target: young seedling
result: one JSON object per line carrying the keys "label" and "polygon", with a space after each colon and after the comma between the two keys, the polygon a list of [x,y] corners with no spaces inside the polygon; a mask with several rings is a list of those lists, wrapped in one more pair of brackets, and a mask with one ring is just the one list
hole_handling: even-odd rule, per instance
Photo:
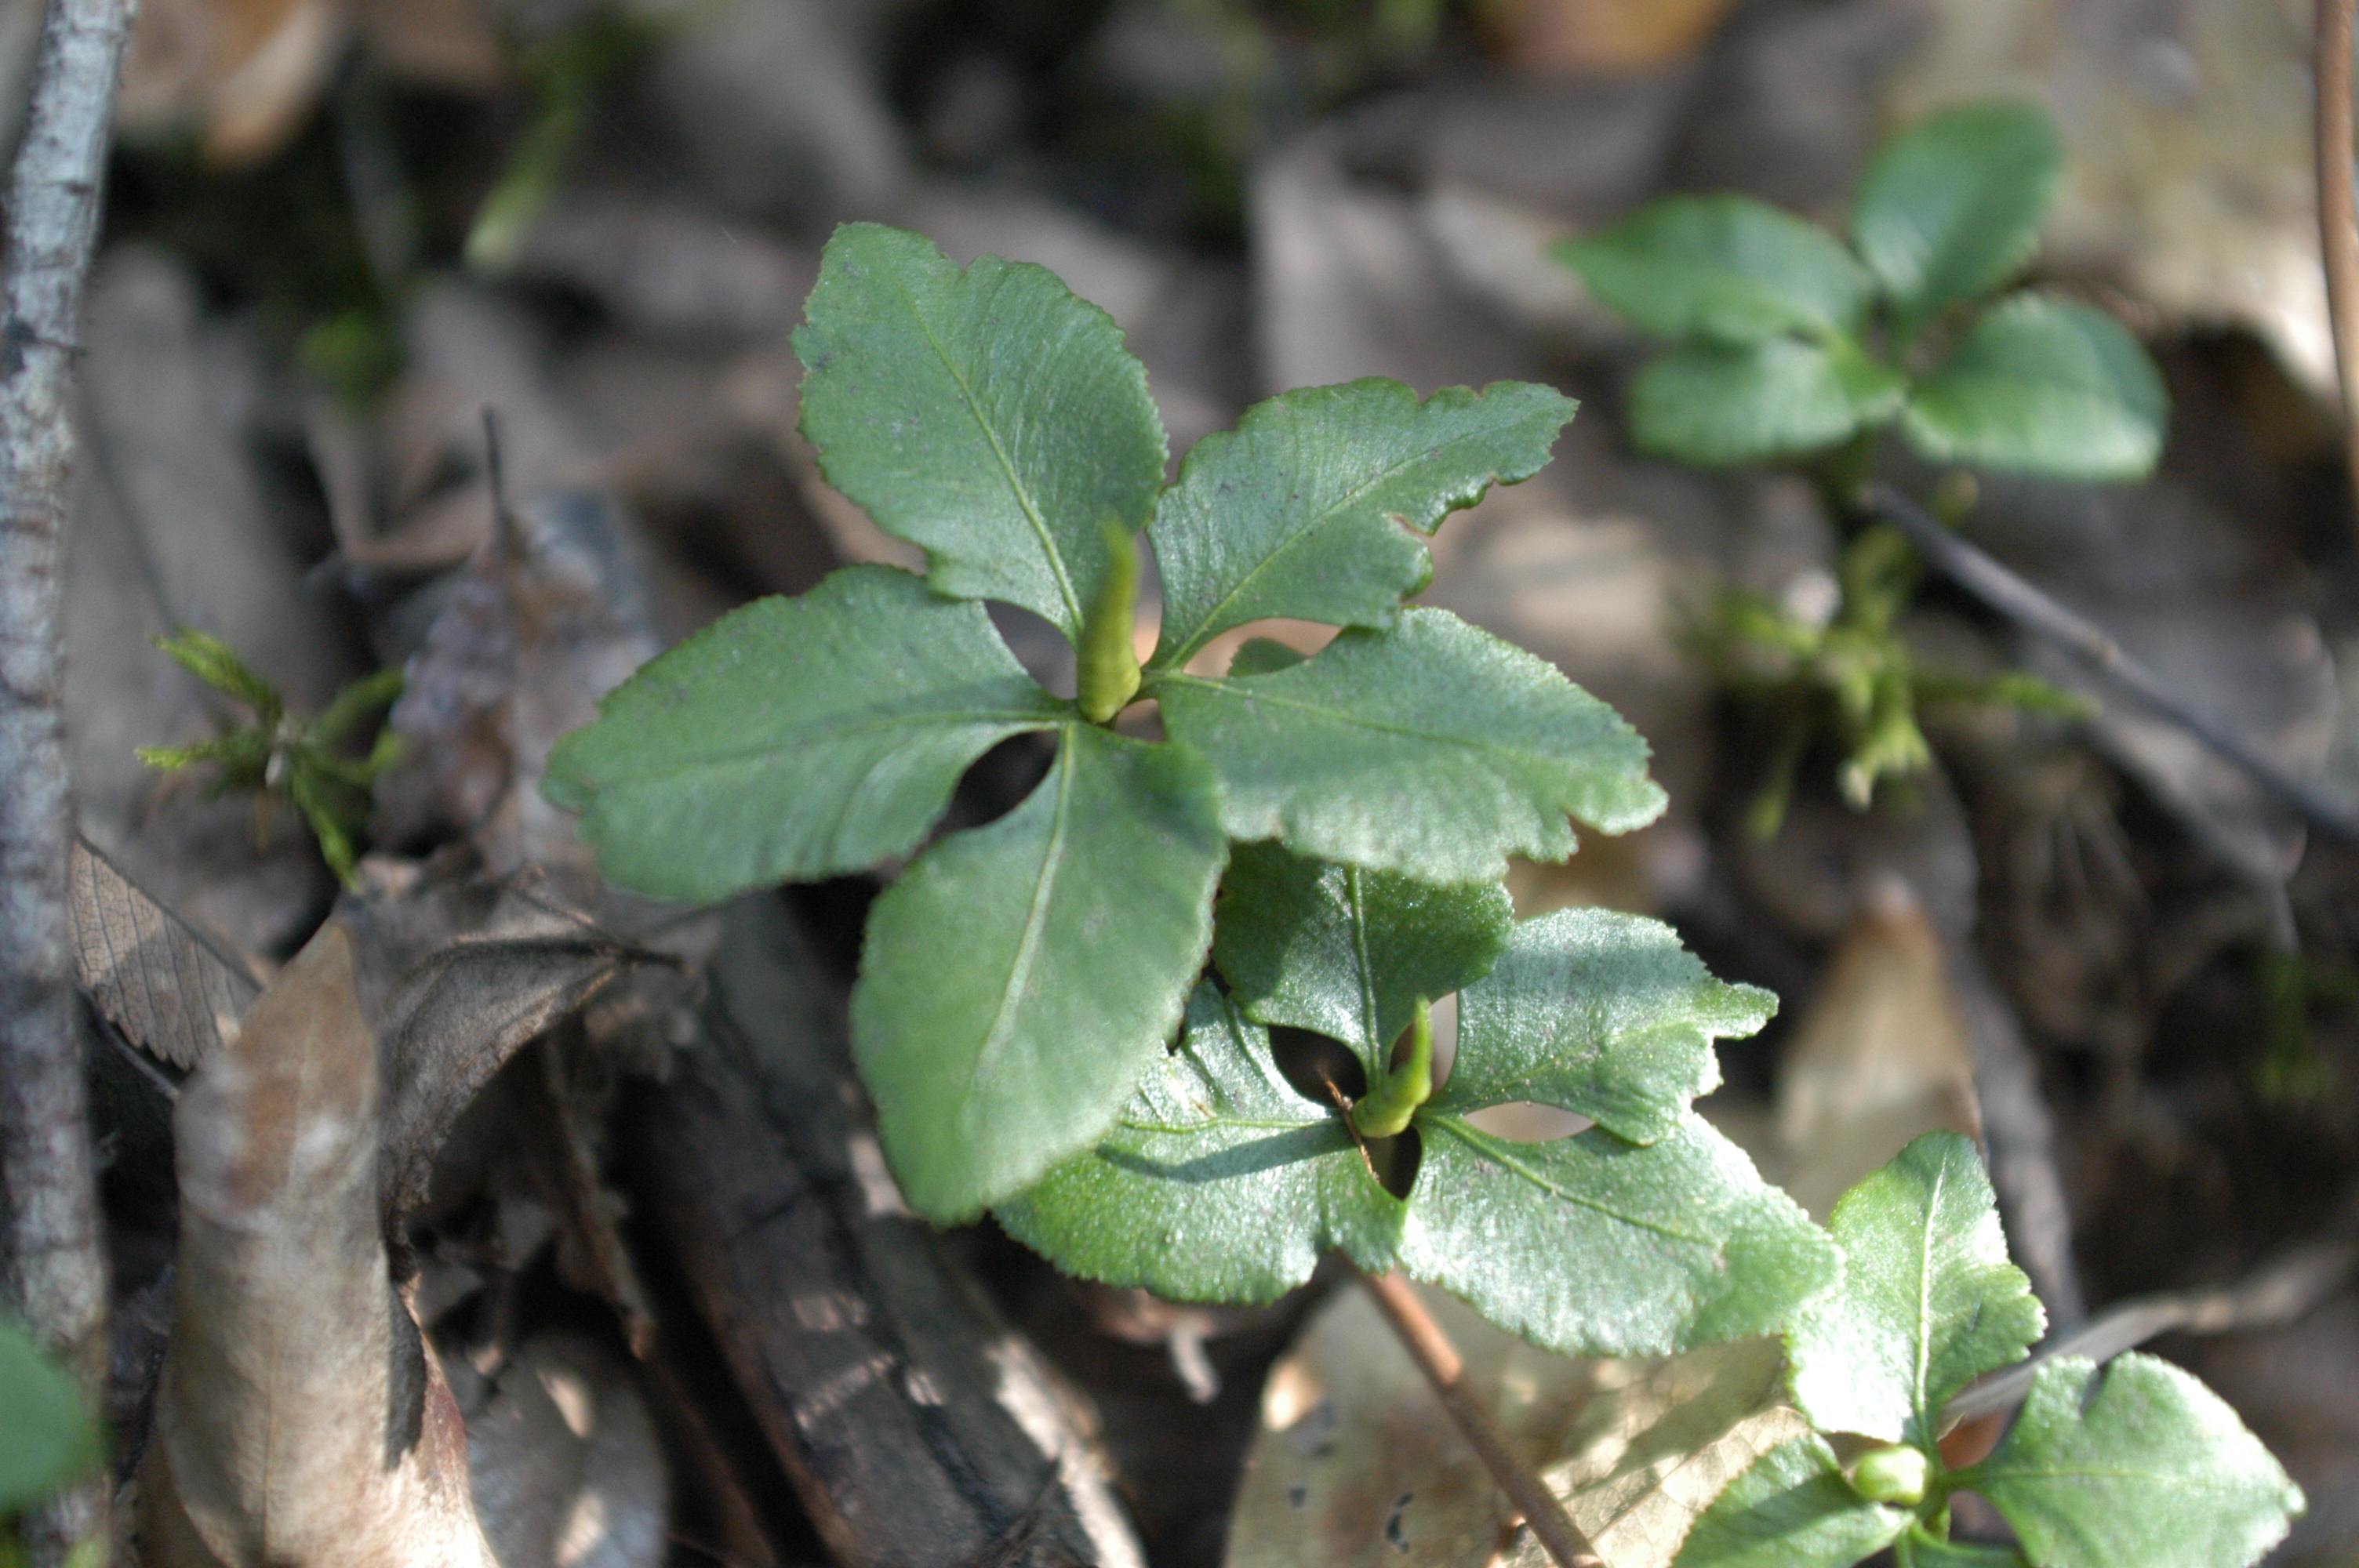
{"label": "young seedling", "polygon": [[[2277,1543],[2305,1504],[2300,1491],[2233,1411],[2195,1378],[2153,1357],[2126,1353],[2102,1369],[2082,1357],[2057,1356],[2038,1367],[2016,1424],[1986,1459],[1952,1469],[1940,1449],[1944,1405],[1974,1377],[2023,1358],[2045,1325],[2026,1277],[2008,1261],[1991,1188],[1969,1141],[1953,1132],[1925,1134],[1841,1201],[1831,1225],[1847,1263],[1842,1286],[1805,1307],[1788,1336],[1794,1403],[1819,1431],[1774,1448],[1737,1477],[1696,1523],[1677,1561],[1680,1568],[1846,1568],[1890,1546],[1903,1568],[2245,1568]],[[1951,1541],[1950,1499],[1960,1491],[1980,1494],[2014,1527],[2020,1551]]]}
{"label": "young seedling", "polygon": [[[1547,387],[1509,384],[1431,396],[1379,379],[1281,395],[1198,446],[1167,490],[1163,437],[1139,367],[1110,320],[1041,269],[986,257],[962,272],[920,236],[855,224],[832,239],[801,331],[804,426],[832,481],[930,557],[925,579],[874,565],[842,569],[803,597],[749,605],[647,666],[554,752],[545,790],[575,810],[613,878],[655,895],[700,900],[919,852],[873,909],[853,1010],[854,1046],[892,1167],[916,1211],[951,1223],[988,1208],[1067,1269],[1192,1299],[1265,1301],[1304,1279],[1325,1250],[1441,1283],[1549,1345],[1631,1353],[1767,1330],[1832,1274],[1825,1238],[1688,1108],[1716,1078],[1710,1041],[1759,1026],[1771,999],[1712,981],[1660,925],[1592,913],[1513,927],[1501,881],[1508,854],[1560,860],[1574,849],[1569,816],[1611,832],[1640,825],[1662,807],[1636,735],[1550,666],[1439,611],[1404,607],[1431,570],[1423,537],[1450,511],[1538,470],[1574,405]],[[999,822],[925,842],[963,769],[994,742],[1027,730],[1053,734],[1057,756],[1033,795]],[[977,599],[1020,604],[1059,627],[1079,654],[1075,697],[1040,688],[1001,644]],[[1527,1149],[1482,1131],[1468,1114],[1515,1098],[1556,1103],[1600,1124],[1582,1137]],[[1248,642],[1223,675],[1191,668],[1223,633],[1281,615],[1343,628],[1316,657]],[[1146,524],[1165,590],[1158,641],[1143,665],[1134,654],[1135,534]],[[1272,1034],[1311,1031],[1347,1049],[1351,1072],[1291,1083]],[[1457,1067],[1436,1083],[1427,1004],[1461,994]],[[1168,741],[1135,740],[1108,722],[1136,700],[1157,702]]]}
{"label": "young seedling", "polygon": [[[2044,114],[2028,105],[2000,101],[1948,110],[1887,146],[1864,175],[1851,210],[1851,243],[1770,205],[1735,195],[1670,197],[1598,233],[1557,247],[1595,297],[1645,331],[1675,341],[1630,385],[1630,435],[1640,449],[1701,467],[1807,458],[1837,517],[1863,523],[1857,494],[1877,432],[1893,429],[1925,460],[2090,482],[2143,479],[2159,456],[2168,405],[2160,375],[2136,340],[2110,316],[2077,301],[2027,289],[1995,295],[2029,259],[2061,168],[2060,144]],[[1864,524],[1841,560],[1842,600],[1816,620],[1753,595],[1728,595],[1712,629],[1717,660],[1765,676],[1787,707],[1805,710],[1788,725],[1755,812],[1756,827],[1775,830],[1793,764],[1816,727],[1832,728],[1846,755],[1843,794],[1864,807],[1879,777],[1908,775],[1930,761],[1915,713],[1922,698],[1951,697],[2070,711],[2070,698],[2026,675],[1974,683],[1917,669],[1891,622],[1914,588],[1915,553],[1888,525]]]}
{"label": "young seedling", "polygon": [[255,721],[212,741],[183,747],[141,747],[136,754],[147,765],[169,773],[210,763],[221,769],[212,794],[248,789],[291,805],[313,832],[326,862],[342,882],[352,881],[355,856],[354,838],[367,818],[370,786],[398,754],[398,738],[390,728],[381,730],[371,752],[358,758],[344,753],[342,744],[368,716],[391,705],[401,695],[402,671],[386,669],[345,687],[315,719],[290,717],[279,690],[245,664],[225,640],[185,627],[170,638],[156,637],[154,645],[206,685],[255,710]]}

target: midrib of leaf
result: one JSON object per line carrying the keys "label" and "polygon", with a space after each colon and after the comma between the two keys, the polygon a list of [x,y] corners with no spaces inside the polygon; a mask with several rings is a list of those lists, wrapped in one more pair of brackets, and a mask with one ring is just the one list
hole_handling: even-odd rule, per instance
{"label": "midrib of leaf", "polygon": [[1067,572],[1060,551],[1032,495],[1019,478],[994,427],[983,416],[976,395],[920,309],[906,281],[896,273],[893,278],[927,341],[958,387],[971,416],[991,448],[1042,547],[1076,629],[1085,617]]}
{"label": "midrib of leaf", "polygon": [[1560,1201],[1588,1209],[1631,1227],[1649,1231],[1673,1241],[1703,1246],[1713,1245],[1712,1238],[1684,1233],[1656,1221],[1633,1217],[1586,1196],[1565,1190],[1511,1153],[1513,1146],[1482,1132],[1450,1113],[1419,1111],[1416,1125],[1447,1132],[1489,1160],[1511,1171]]}
{"label": "midrib of leaf", "polygon": [[1125,1119],[1115,1124],[1125,1130],[1155,1135],[1174,1136],[1190,1136],[1212,1129],[1236,1129],[1253,1130],[1290,1131],[1321,1125],[1324,1119],[1313,1117],[1298,1119],[1277,1119],[1234,1117],[1215,1111],[1207,1114],[1201,1122],[1180,1126]]}
{"label": "midrib of leaf", "polygon": [[1916,1368],[1911,1396],[1920,1436],[1933,1435],[1933,1425],[1927,1407],[1932,1316],[1930,1303],[1930,1281],[1933,1233],[1948,1168],[1946,1160],[1936,1165],[1931,1190],[1927,1202],[1919,1246],[1919,1294],[1915,1351]]}
{"label": "midrib of leaf", "polygon": [[1472,752],[1529,762],[1536,754],[1482,741],[1368,719],[1349,711],[1256,690],[1241,690],[1234,682],[1171,673],[1164,677],[1168,682],[1217,692],[1232,700],[1287,708],[1364,730],[1402,736],[1418,741],[1451,745]]}
{"label": "midrib of leaf", "polygon": [[1371,1087],[1389,1063],[1384,1059],[1386,1043],[1377,1039],[1377,1016],[1367,940],[1365,906],[1363,892],[1363,871],[1358,866],[1346,866],[1347,890],[1359,982],[1363,1033],[1369,1043],[1373,1059],[1370,1064]]}
{"label": "midrib of leaf", "polygon": [[[784,745],[808,746],[881,732],[974,723],[1027,725],[1041,730],[1062,728],[1063,719],[1034,709],[965,709],[953,712],[933,710],[900,715],[890,714],[836,724],[826,724],[797,729],[781,740],[701,753],[690,761],[607,776],[608,784],[666,780],[686,776],[713,767],[775,755]],[[669,759],[648,752],[646,759],[658,764]]]}
{"label": "midrib of leaf", "polygon": [[967,1090],[971,1096],[976,1082],[988,1076],[987,1070],[1012,1035],[1015,1011],[1040,947],[1047,916],[1047,907],[1065,850],[1075,749],[1069,732],[1060,746],[1057,763],[1057,804],[1048,845],[1033,889],[1022,936],[995,1016],[967,1076]]}
{"label": "midrib of leaf", "polygon": [[[1201,624],[1210,628],[1257,579],[1259,576],[1301,546],[1306,539],[1370,491],[1403,472],[1414,463],[1432,459],[1452,448],[1476,439],[1471,432],[1436,445],[1380,470],[1288,534],[1281,545],[1247,570],[1230,591],[1215,601],[1201,620]],[[1156,669],[1174,669],[1183,665],[1219,633],[1201,631],[1169,655],[1159,654],[1150,662]]]}

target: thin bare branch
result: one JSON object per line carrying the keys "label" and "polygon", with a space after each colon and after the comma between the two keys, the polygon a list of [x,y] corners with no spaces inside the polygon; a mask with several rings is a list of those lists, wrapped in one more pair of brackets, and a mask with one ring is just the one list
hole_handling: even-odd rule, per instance
{"label": "thin bare branch", "polygon": [[[0,260],[0,1303],[72,1363],[95,1400],[105,1379],[105,1281],[82,1080],[71,1011],[72,974],[67,871],[72,827],[60,708],[62,560],[73,443],[71,398],[82,288],[97,223],[113,96],[135,0],[52,0],[44,27],[27,121],[8,188],[5,260]],[[103,1485],[95,1480],[26,1523],[36,1561],[58,1561],[103,1525]]]}
{"label": "thin bare branch", "polygon": [[2355,496],[2359,496],[2359,193],[2354,193],[2353,86],[2354,42],[2354,0],[2317,0],[2315,14],[2315,169],[2321,251],[2338,372],[2349,464]]}
{"label": "thin bare branch", "polygon": [[1512,1454],[1488,1408],[1463,1382],[1463,1362],[1403,1275],[1391,1272],[1376,1276],[1361,1270],[1359,1279],[1426,1377],[1445,1411],[1517,1509],[1538,1540],[1560,1568],[1602,1568],[1602,1563],[1557,1497],[1534,1469]]}
{"label": "thin bare branch", "polygon": [[2107,676],[2155,712],[2172,720],[2315,825],[2350,842],[2359,843],[2359,815],[2296,778],[2219,723],[2186,705],[2158,674],[2128,654],[2097,625],[2071,610],[1940,524],[1929,511],[1888,486],[1873,484],[1862,488],[1861,503],[1901,529],[1941,574],[2014,622],[2057,643]]}

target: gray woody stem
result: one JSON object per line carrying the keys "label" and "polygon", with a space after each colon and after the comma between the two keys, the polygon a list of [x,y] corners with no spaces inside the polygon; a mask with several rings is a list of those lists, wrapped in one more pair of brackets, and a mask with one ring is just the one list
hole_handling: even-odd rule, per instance
{"label": "gray woody stem", "polygon": [[1559,1568],[1600,1568],[1600,1562],[1561,1503],[1535,1470],[1510,1451],[1487,1405],[1464,1383],[1462,1359],[1403,1275],[1394,1272],[1377,1275],[1360,1271],[1359,1279],[1426,1377],[1445,1411],[1509,1498]]}
{"label": "gray woody stem", "polygon": [[[76,329],[98,212],[113,96],[135,0],[50,0],[27,123],[8,191],[0,306],[0,1304],[72,1365],[96,1404],[106,1376],[106,1285],[79,1055],[72,1026],[67,874],[72,820],[61,730],[61,598],[64,535],[74,441],[71,420]],[[103,1529],[105,1486],[101,1476],[24,1522],[35,1562],[60,1562],[74,1543]]]}

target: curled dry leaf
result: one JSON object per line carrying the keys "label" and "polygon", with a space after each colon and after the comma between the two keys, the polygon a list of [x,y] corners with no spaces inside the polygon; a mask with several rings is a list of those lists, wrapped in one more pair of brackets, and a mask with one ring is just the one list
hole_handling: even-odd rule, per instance
{"label": "curled dry leaf", "polygon": [[669,1542],[669,1480],[652,1418],[622,1363],[592,1342],[571,1336],[545,1336],[527,1342],[500,1369],[496,1385],[462,1402],[467,1417],[473,1493],[484,1532],[495,1547],[501,1568],[647,1568],[662,1560]]}
{"label": "curled dry leaf", "polygon": [[261,987],[245,958],[186,923],[147,893],[89,841],[77,838],[70,857],[70,897],[73,922],[76,976],[100,1013],[131,1042],[174,1066],[193,1069],[232,1037]]}
{"label": "curled dry leaf", "polygon": [[183,1091],[174,1118],[181,1209],[174,1323],[141,1489],[143,1559],[154,1568],[303,1563],[315,1568],[493,1564],[470,1498],[465,1432],[450,1390],[388,1277],[377,1193],[379,1092],[376,1042],[360,1009],[347,933],[326,926],[258,999],[239,1033],[199,1069]]}
{"label": "curled dry leaf", "polygon": [[[1231,1527],[1226,1568],[1301,1568],[1397,1562],[1546,1568],[1549,1559],[1435,1400],[1430,1387],[1362,1292],[1342,1291],[1318,1314],[1294,1348],[1272,1368]],[[1806,1430],[1799,1416],[1783,1405],[1784,1363],[1776,1342],[1753,1339],[1653,1360],[1580,1360],[1549,1354],[1493,1328],[1451,1298],[1418,1287],[1466,1364],[1468,1384],[1491,1404],[1508,1443],[1557,1493],[1606,1568],[1668,1568],[1696,1516],[1759,1454]]]}
{"label": "curled dry leaf", "polygon": [[386,1077],[381,1176],[388,1228],[423,1200],[433,1162],[454,1122],[497,1070],[523,1045],[596,997],[632,964],[674,962],[667,956],[632,946],[552,899],[528,872],[516,878],[429,883],[347,904],[361,995],[379,1042]]}

